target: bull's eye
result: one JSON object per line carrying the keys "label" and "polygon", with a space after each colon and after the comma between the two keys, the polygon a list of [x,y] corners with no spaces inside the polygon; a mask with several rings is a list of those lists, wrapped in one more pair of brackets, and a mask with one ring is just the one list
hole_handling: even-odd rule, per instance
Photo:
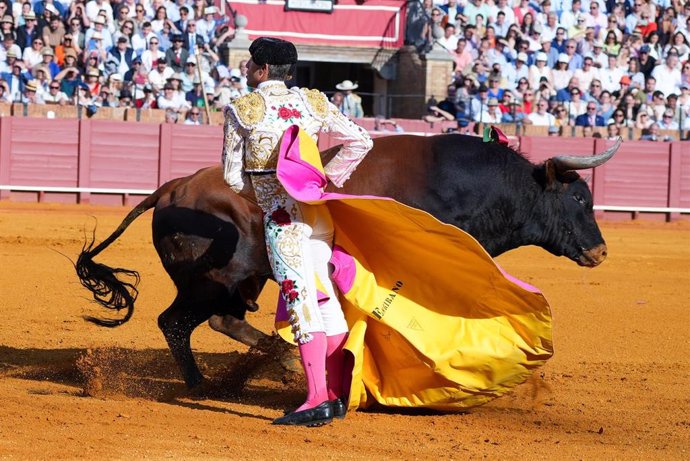
{"label": "bull's eye", "polygon": [[585,203],[585,199],[581,195],[576,193],[576,194],[573,195],[573,199],[579,203],[579,204],[584,205]]}

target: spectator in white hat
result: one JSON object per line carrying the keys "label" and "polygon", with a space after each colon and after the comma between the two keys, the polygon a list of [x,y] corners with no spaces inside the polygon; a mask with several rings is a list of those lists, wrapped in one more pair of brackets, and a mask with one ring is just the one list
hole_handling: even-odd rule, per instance
{"label": "spectator in white hat", "polygon": [[535,89],[539,88],[540,79],[543,77],[546,77],[548,81],[553,81],[553,77],[551,69],[547,65],[547,58],[546,54],[542,52],[537,52],[535,60],[535,64],[529,68],[529,76],[530,86]]}
{"label": "spectator in white hat", "polygon": [[353,90],[357,89],[359,85],[349,80],[344,80],[336,85],[336,89],[337,89],[343,92],[344,96],[342,108],[342,112],[346,115],[352,118],[360,118],[364,116],[363,110],[361,102],[361,97],[354,93]]}
{"label": "spectator in white hat", "polygon": [[197,33],[203,37],[205,43],[211,43],[215,36],[216,29],[217,27],[217,23],[215,19],[215,15],[218,14],[218,9],[214,6],[208,6],[204,9],[203,16],[197,20]]}
{"label": "spectator in white hat", "polygon": [[567,86],[569,81],[573,74],[573,72],[569,70],[569,58],[564,52],[558,56],[556,67],[552,72],[553,76],[553,88],[557,91]]}
{"label": "spectator in white hat", "polygon": [[607,54],[603,50],[603,42],[599,40],[595,40],[592,45],[592,52],[593,66],[598,69],[602,69],[607,67],[608,63],[608,58]]}
{"label": "spectator in white hat", "polygon": [[[85,40],[87,51],[98,48],[98,49],[102,49],[106,52],[112,48],[113,44],[112,36],[105,26],[106,21],[104,16],[98,15],[92,23],[92,27],[85,32]],[[101,40],[100,45],[96,40]]]}
{"label": "spectator in white hat", "polygon": [[[86,6],[86,15],[91,22],[95,22],[97,18],[100,14],[105,14],[106,21],[109,25],[113,23],[113,12],[112,7],[109,1],[105,0],[89,0]],[[104,9],[104,13],[100,12]]]}
{"label": "spectator in white hat", "polygon": [[541,45],[541,49],[540,51],[544,52],[547,56],[547,67],[553,68],[556,66],[559,55],[559,53],[557,49],[552,46],[552,40],[547,37],[542,37],[540,41]]}
{"label": "spectator in white hat", "polygon": [[529,81],[529,75],[528,56],[526,52],[521,52],[517,54],[518,55],[514,63],[515,76],[514,74],[512,81],[509,81],[509,88],[518,88],[518,85],[521,80]]}

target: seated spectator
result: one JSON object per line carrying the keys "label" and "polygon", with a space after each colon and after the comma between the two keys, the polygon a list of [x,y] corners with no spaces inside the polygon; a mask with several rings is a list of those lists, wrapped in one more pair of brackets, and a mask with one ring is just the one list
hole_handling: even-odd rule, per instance
{"label": "seated spectator", "polygon": [[500,87],[500,75],[492,73],[489,77],[488,82],[489,83],[488,88],[488,98],[494,98],[498,100],[502,99],[504,91],[504,89]]}
{"label": "seated spectator", "polygon": [[106,73],[108,74],[117,73],[123,75],[127,73],[132,66],[132,62],[135,56],[134,50],[129,45],[129,41],[126,37],[122,36],[117,39],[117,45],[111,49],[108,55],[105,65]]}
{"label": "seated spectator", "polygon": [[660,141],[661,139],[659,132],[659,127],[656,123],[652,123],[648,128],[644,128],[641,135],[640,140],[653,141]]}
{"label": "seated spectator", "polygon": [[674,115],[675,115],[672,109],[666,109],[661,118],[657,124],[660,130],[679,130],[679,122],[675,119]]}
{"label": "seated spectator", "polygon": [[602,116],[597,114],[597,106],[595,102],[589,102],[586,107],[587,113],[580,115],[575,118],[575,126],[596,126],[598,127],[605,126],[605,122]]}
{"label": "seated spectator", "polygon": [[38,83],[34,80],[33,80],[26,83],[23,97],[22,102],[26,104],[45,104],[41,96],[38,92]]}
{"label": "seated spectator", "polygon": [[146,49],[148,49],[148,44],[152,38],[158,38],[156,34],[152,31],[152,27],[150,22],[147,21],[143,23],[141,28],[138,33],[132,36],[131,42],[131,46],[134,50],[137,55],[141,56]]}
{"label": "seated spectator", "polygon": [[204,48],[205,42],[203,37],[196,32],[196,21],[190,20],[187,25],[187,29],[183,31],[183,47],[192,53],[195,48]]}
{"label": "seated spectator", "polygon": [[485,109],[480,116],[478,121],[481,123],[493,124],[497,124],[501,123],[503,118],[503,114],[498,106],[499,106],[497,98],[490,98]]}
{"label": "seated spectator", "polygon": [[[141,55],[141,60],[145,71],[150,72],[154,69],[155,63],[161,60],[165,61],[165,54],[159,48],[159,44],[160,42],[158,37],[154,35],[149,41],[148,45],[148,49],[144,51]],[[171,68],[168,69],[173,72]]]}
{"label": "seated spectator", "polygon": [[568,67],[569,63],[569,57],[565,53],[561,53],[558,57],[556,64],[556,69],[552,70],[553,80],[553,87],[556,92],[568,86],[570,79],[573,75],[573,72],[570,71]]}
{"label": "seated spectator", "polygon": [[[131,45],[134,36],[135,30],[135,26],[133,21],[129,18],[125,18],[118,26],[118,30],[114,33],[112,37],[114,43],[117,43],[118,39],[123,37],[127,39],[128,45]],[[120,12],[125,11],[127,7],[122,7]]]}
{"label": "seated spectator", "polygon": [[455,116],[433,105],[428,108],[428,113],[422,117],[423,120],[431,124],[443,121],[450,121],[455,120]]}
{"label": "seated spectator", "polygon": [[156,109],[157,107],[156,97],[151,86],[147,84],[143,85],[142,89],[138,90],[136,85],[134,88],[135,90],[134,95],[135,107],[143,109]]}
{"label": "seated spectator", "polygon": [[610,140],[615,140],[619,138],[617,137],[622,137],[622,130],[620,126],[619,126],[614,122],[610,122],[607,126],[607,139]]}
{"label": "seated spectator", "polygon": [[54,79],[60,82],[60,90],[64,93],[70,98],[74,97],[77,86],[81,83],[79,70],[73,66],[68,66],[63,69]]}
{"label": "seated spectator", "polygon": [[165,58],[168,66],[174,70],[174,72],[183,72],[188,58],[189,58],[189,52],[182,47],[183,41],[182,36],[178,34],[172,37],[172,47],[167,50],[165,54]]}
{"label": "seated spectator", "polygon": [[103,50],[92,50],[84,53],[84,70],[91,68],[96,68],[102,71],[105,69],[104,63],[107,58],[107,56]]}
{"label": "seated spectator", "polygon": [[151,30],[155,33],[161,31],[165,22],[169,21],[167,13],[166,7],[161,5],[156,8],[155,15],[154,19],[150,22]]}
{"label": "seated spectator", "polygon": [[31,70],[31,74],[38,87],[37,94],[42,97],[44,93],[48,93],[48,86],[51,79],[50,72],[47,66],[43,64],[39,64]]}
{"label": "seated spectator", "polygon": [[185,100],[181,101],[176,97],[174,89],[172,84],[166,83],[163,87],[163,92],[158,96],[157,101],[158,108],[180,112],[185,111],[191,107]]}
{"label": "seated spectator", "polygon": [[68,96],[60,90],[60,82],[57,80],[52,80],[49,85],[47,93],[43,95],[43,99],[46,104],[53,104],[62,106],[67,104],[69,100]]}
{"label": "seated spectator", "polygon": [[172,124],[176,124],[178,120],[179,116],[178,112],[174,110],[169,109],[165,111],[165,123]]}
{"label": "seated spectator", "polygon": [[94,21],[91,28],[85,31],[85,46],[88,51],[95,49],[102,49],[104,55],[113,45],[113,39],[111,34],[105,26],[105,17],[99,14]]}
{"label": "seated spectator", "polygon": [[42,39],[38,38],[32,42],[31,46],[24,49],[22,55],[22,59],[27,67],[28,68],[32,68],[38,64],[42,62],[42,56],[41,52],[43,48],[44,43]]}
{"label": "seated spectator", "polygon": [[[197,56],[190,56],[187,60],[184,72],[182,75],[182,89],[186,92],[191,91],[194,79],[198,78],[197,63]],[[215,89],[215,83],[208,73],[202,70],[201,75],[201,80],[205,89]]]}
{"label": "seated spectator", "polygon": [[154,92],[157,93],[162,90],[165,83],[174,73],[172,69],[168,68],[165,60],[166,59],[162,58],[157,61],[155,69],[149,72],[148,77],[148,82],[152,87]]}
{"label": "seated spectator", "polygon": [[527,117],[527,113],[523,112],[522,100],[515,98],[508,103],[508,110],[502,113],[502,118],[501,123],[531,123]]}
{"label": "seated spectator", "polygon": [[[3,73],[0,76],[6,83],[10,99],[17,102],[21,101],[25,91],[25,87],[31,76],[29,72],[25,68],[23,61],[14,59],[11,64],[11,71]],[[13,51],[8,51],[8,59],[12,58]]]}
{"label": "seated spectator", "polygon": [[201,111],[199,107],[194,107],[188,111],[185,118],[184,125],[202,125]]}
{"label": "seated spectator", "polygon": [[54,62],[54,54],[53,50],[49,47],[44,47],[41,52],[41,57],[42,59],[40,65],[45,69],[47,73],[47,77],[50,79],[54,78],[60,71],[60,67]]}
{"label": "seated spectator", "polygon": [[549,81],[553,81],[553,76],[550,68],[546,66],[547,60],[546,54],[542,52],[538,52],[536,55],[535,65],[531,66],[529,69],[529,80],[531,88],[539,88],[540,81],[543,76]]}
{"label": "seated spectator", "polygon": [[85,78],[85,84],[89,91],[92,96],[97,97],[100,93],[101,85],[99,80],[100,74],[99,70],[96,68],[90,68],[86,70]]}
{"label": "seated spectator", "polygon": [[7,83],[0,76],[0,103],[11,103],[12,101],[10,96],[10,92]]}
{"label": "seated spectator", "polygon": [[73,37],[70,33],[63,35],[63,42],[54,49],[55,57],[55,61],[58,66],[61,67],[64,65],[65,57],[67,50],[73,51],[75,59],[81,51],[73,46]]}
{"label": "seated spectator", "polygon": [[403,133],[404,129],[400,126],[399,126],[395,120],[387,119],[383,115],[379,115],[375,117],[374,124],[374,132]]}
{"label": "seated spectator", "polygon": [[[205,6],[202,18],[197,18],[197,33],[203,37],[206,43],[212,43],[215,39],[217,24],[216,20],[214,19],[214,15],[218,14],[218,9],[214,6]],[[212,44],[216,45],[218,44],[214,43]]]}
{"label": "seated spectator", "polygon": [[61,44],[63,40],[63,36],[65,35],[65,28],[58,13],[54,15],[51,15],[48,25],[44,26],[42,30],[42,37],[44,41],[46,46],[55,47]]}
{"label": "seated spectator", "polygon": [[113,95],[108,86],[102,86],[97,96],[95,97],[93,102],[96,107],[118,107],[119,103],[118,99]]}
{"label": "seated spectator", "polygon": [[555,137],[562,136],[562,127],[553,125],[548,127],[548,136],[551,137]]}
{"label": "seated spectator", "polygon": [[108,76],[107,80],[104,84],[104,86],[108,86],[114,98],[119,99],[120,92],[123,91],[124,87],[123,77],[118,73],[113,73]]}
{"label": "seated spectator", "polygon": [[563,105],[559,103],[556,107],[553,112],[555,115],[555,121],[554,125],[560,127],[569,126],[575,123],[569,115],[568,111]]}
{"label": "seated spectator", "polygon": [[132,95],[130,91],[126,89],[123,89],[120,93],[118,98],[119,102],[118,103],[119,107],[125,108],[129,108],[133,107],[133,100]]}
{"label": "seated spectator", "polygon": [[537,110],[529,114],[528,118],[533,125],[538,126],[551,126],[555,125],[555,118],[552,113],[547,112],[548,105],[548,101],[545,99],[540,99],[537,104]]}

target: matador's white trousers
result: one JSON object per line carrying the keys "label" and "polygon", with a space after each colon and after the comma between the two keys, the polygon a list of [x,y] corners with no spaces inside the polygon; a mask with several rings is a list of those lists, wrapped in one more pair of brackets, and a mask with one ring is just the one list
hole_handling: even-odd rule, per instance
{"label": "matador's white trousers", "polygon": [[[304,344],[312,339],[311,333],[324,332],[329,336],[345,333],[348,329],[336,292],[330,277],[329,261],[331,257],[334,231],[332,218],[327,207],[323,205],[310,205],[298,202],[288,195],[274,175],[251,177],[258,202],[264,212],[264,222],[265,236],[269,259],[275,279],[279,285],[281,295],[286,303],[288,315],[295,341]],[[317,276],[320,283],[317,290]]]}

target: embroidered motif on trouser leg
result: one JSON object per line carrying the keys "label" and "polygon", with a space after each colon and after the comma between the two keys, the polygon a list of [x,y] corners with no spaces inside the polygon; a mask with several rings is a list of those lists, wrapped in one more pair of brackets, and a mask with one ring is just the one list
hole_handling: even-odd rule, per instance
{"label": "embroidered motif on trouser leg", "polygon": [[312,339],[311,332],[325,331],[318,303],[316,285],[314,277],[315,270],[311,256],[311,247],[309,238],[312,232],[311,227],[303,222],[298,203],[291,199],[286,199],[283,207],[278,207],[265,215],[265,231],[268,254],[275,278],[280,287],[281,294],[285,299],[290,322],[295,339],[299,344],[308,342]]}

